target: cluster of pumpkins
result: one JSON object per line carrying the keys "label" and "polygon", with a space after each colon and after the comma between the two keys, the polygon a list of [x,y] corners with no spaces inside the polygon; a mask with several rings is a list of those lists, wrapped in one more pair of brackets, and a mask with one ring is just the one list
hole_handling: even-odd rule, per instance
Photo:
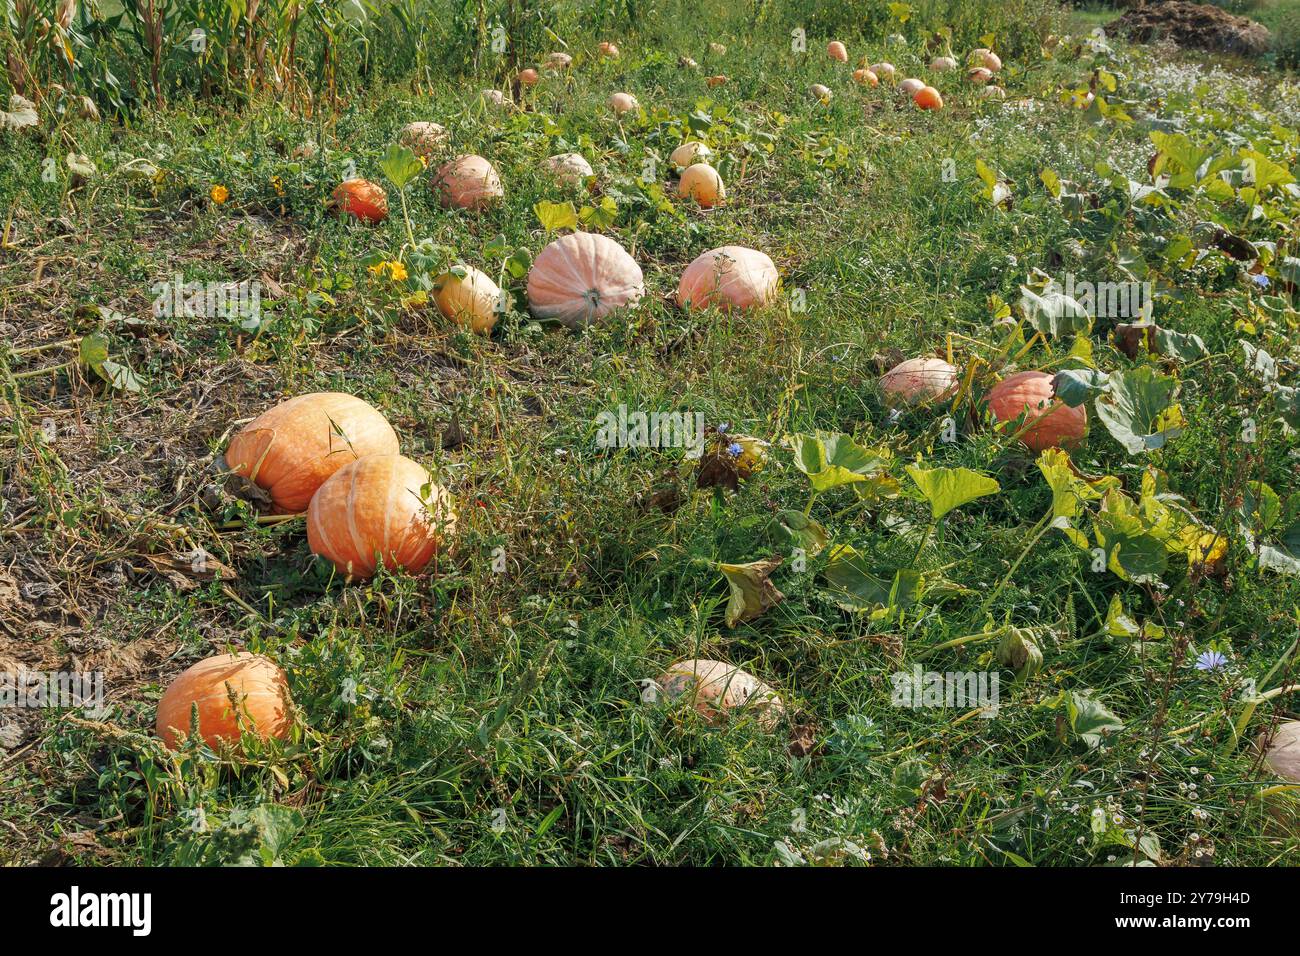
{"label": "cluster of pumpkins", "polygon": [[[530,313],[538,319],[555,321],[570,328],[582,328],[640,300],[644,294],[643,270],[618,241],[602,234],[579,231],[555,239],[538,254],[529,271],[525,290]],[[703,253],[688,266],[680,278],[676,301],[683,308],[749,309],[767,304],[777,293],[778,272],[768,255],[747,247],[728,245]],[[489,335],[506,300],[501,289],[485,272],[465,264],[435,279],[433,300],[442,315],[481,334]],[[480,156],[465,154],[441,165],[432,180],[443,206],[476,210],[503,196],[502,182],[491,162]],[[706,144],[691,140],[674,149],[669,162],[680,173],[677,194],[708,210],[726,199],[723,178],[707,161],[713,154]],[[384,188],[363,178],[343,181],[333,194],[337,210],[366,222],[380,222],[388,215]],[[561,183],[583,182],[594,174],[591,166],[580,153],[567,153],[549,157],[542,166]],[[426,157],[445,140],[446,131],[436,123],[418,121],[402,129],[401,141]]]}
{"label": "cluster of pumpkins", "polygon": [[[1034,453],[1052,447],[1069,448],[1081,442],[1087,434],[1087,414],[1085,406],[1071,407],[1055,396],[1054,376],[1038,370],[1016,372],[999,381],[989,390],[986,399],[991,414],[1000,427],[1020,421],[1014,436]],[[923,357],[905,360],[884,374],[880,380],[881,391],[892,405],[919,406],[953,397],[958,390],[960,373],[956,367],[938,357]]]}
{"label": "cluster of pumpkins", "polygon": [[[996,85],[991,85],[995,74],[1002,69],[1002,61],[997,54],[985,47],[972,50],[968,58],[969,69],[967,75],[968,81],[980,87],[983,98],[1005,98],[1005,89]],[[941,110],[944,104],[940,91],[920,79],[906,78],[897,83],[899,94],[910,97],[917,107],[927,110]],[[864,57],[861,66],[853,71],[852,78],[857,84],[875,87],[882,82],[893,83],[898,75],[894,64],[883,61],[866,66]],[[936,56],[929,64],[929,70],[936,73],[953,72],[958,68],[958,61],[950,55]],[[827,47],[827,56],[837,62],[848,63],[849,57],[846,45],[839,41],[831,41]],[[809,91],[816,98],[825,101],[831,97],[831,91],[822,84],[814,84]]]}
{"label": "cluster of pumpkins", "polygon": [[[306,513],[308,547],[350,579],[368,579],[380,565],[415,573],[425,568],[455,530],[455,515],[448,493],[416,462],[400,454],[398,436],[383,414],[365,401],[345,393],[311,393],[282,401],[246,425],[231,439],[224,458],[230,471],[256,484],[267,495],[276,514]],[[210,745],[221,739],[238,741],[241,724],[265,736],[284,737],[291,725],[287,683],[281,670],[266,657],[243,653],[211,657],[190,667],[166,690],[157,710],[157,732],[168,746],[175,748],[188,733],[193,713],[197,712],[199,733]]]}

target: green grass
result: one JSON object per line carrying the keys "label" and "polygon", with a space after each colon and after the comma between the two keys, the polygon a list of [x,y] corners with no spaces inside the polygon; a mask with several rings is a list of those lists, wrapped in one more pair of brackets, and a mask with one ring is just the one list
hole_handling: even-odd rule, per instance
{"label": "green grass", "polygon": [[[577,69],[538,88],[525,112],[485,112],[474,95],[490,78],[445,79],[428,92],[387,84],[308,120],[269,100],[229,113],[202,101],[140,116],[128,126],[68,122],[68,146],[1,132],[0,209],[15,229],[0,261],[6,430],[0,456],[7,576],[56,589],[5,615],[0,656],[53,668],[76,658],[109,672],[111,715],[93,723],[54,711],[29,722],[25,748],[0,759],[0,859],[191,865],[261,858],[337,864],[762,864],[833,856],[826,841],[852,842],[880,865],[1094,865],[1120,855],[1125,832],[1157,837],[1161,863],[1187,862],[1210,847],[1218,863],[1277,865],[1296,849],[1266,827],[1252,740],[1273,721],[1296,717],[1295,697],[1274,696],[1233,740],[1245,680],[1262,680],[1295,642],[1300,579],[1256,568],[1233,514],[1247,481],[1267,481],[1295,516],[1297,448],[1242,365],[1241,337],[1269,351],[1294,386],[1296,313],[1267,311],[1235,265],[1215,254],[1187,269],[1165,261],[1162,244],[1219,215],[1255,241],[1281,238],[1280,222],[1243,220],[1239,201],[1176,195],[1167,207],[1127,203],[1113,176],[1145,182],[1153,145],[1139,124],[1104,120],[1060,104],[1060,91],[1087,85],[1091,61],[1008,55],[1006,105],[978,100],[960,79],[944,79],[945,111],[923,115],[883,89],[863,91],[821,53],[828,36],[811,16],[807,57],[790,54],[784,19],[724,35],[720,58],[684,25],[622,36],[620,63],[588,59],[597,37],[573,33]],[[1159,282],[1158,324],[1203,337],[1210,357],[1192,366],[1118,353],[1102,319],[1088,339],[1096,367],[1113,372],[1150,365],[1178,374],[1186,430],[1161,450],[1129,457],[1096,417],[1075,462],[1085,474],[1113,474],[1136,499],[1147,464],[1162,470],[1194,514],[1232,539],[1221,574],[1196,573],[1175,556],[1159,583],[1126,583],[1052,530],[1013,568],[1053,497],[1031,457],[972,411],[955,445],[939,441],[940,415],[923,409],[892,418],[876,385],[880,356],[953,350],[957,364],[995,357],[1007,331],[994,326],[995,297],[1014,305],[1032,270],[1118,280],[1122,262]],[[648,294],[640,308],[579,335],[529,322],[520,279],[507,278],[513,308],[487,341],[399,303],[404,292],[366,267],[404,254],[401,215],[373,229],[336,220],[322,206],[348,159],[369,179],[403,123],[432,118],[451,129],[449,152],[481,152],[501,171],[506,201],[478,215],[443,211],[422,179],[408,194],[414,234],[497,277],[507,253],[546,245],[533,204],[593,199],[547,182],[538,163],[555,152],[582,150],[619,212],[611,233],[644,267]],[[311,390],[350,390],[383,409],[413,456],[453,492],[460,520],[455,549],[434,574],[344,585],[311,558],[301,520],[259,527],[248,504],[203,491],[230,427],[283,397]],[[267,653],[286,669],[299,715],[293,739],[224,763],[198,748],[170,757],[150,738],[160,689],[188,663],[231,645]],[[819,562],[773,575],[786,599],[750,623],[726,627],[727,585],[713,565],[791,556],[772,528],[779,509],[804,510],[881,569],[916,566],[953,587],[899,613],[848,613],[828,597]],[[1294,167],[1296,98],[1267,73],[1197,89],[1193,62],[1154,63],[1140,50],[1119,51],[1117,103],[1214,132],[1234,131]],[[701,488],[681,450],[597,450],[596,416],[621,404],[648,411],[688,410],[773,443],[768,463],[732,495]],[[774,685],[790,715],[773,733],[744,717],[711,727],[686,707],[643,704],[640,684],[685,657],[725,658]],[[731,242],[767,251],[782,273],[782,301],[751,316],[681,311],[668,304],[681,271],[698,253]],[[865,509],[845,487],[813,500],[782,439],[819,429],[892,450],[902,496]],[[223,320],[150,318],[151,285],[179,271],[188,280],[274,279],[284,290],[255,336]],[[1000,670],[998,716],[891,705],[892,676],[919,661],[934,670]],[[1002,491],[953,511],[923,544],[929,511],[902,469],[916,460],[993,475]],[[707,214],[675,200],[663,161],[687,136],[705,136],[719,153],[729,201]],[[18,377],[73,358],[67,350],[16,351],[101,330],[144,383],[140,395],[115,393],[84,368]],[[1008,624],[1034,630],[1045,664],[1022,684],[992,659],[995,643],[936,646]],[[1072,732],[1062,695],[1087,691],[1124,724],[1094,749]],[[154,561],[200,544],[236,572],[225,582],[162,574]],[[32,173],[74,144],[101,172],[78,190]],[[883,43],[889,28],[850,38],[850,54],[918,73],[919,54]],[[1044,168],[1097,201],[1097,211],[1073,218],[1040,185]],[[1112,600],[1165,636],[1136,643],[1104,632]],[[1059,368],[1076,339],[1032,344],[1018,366]],[[1013,184],[1013,206],[995,210],[984,195],[977,159]],[[646,112],[616,124],[603,104],[612,89],[635,92]],[[1190,662],[1212,646],[1227,655],[1227,671],[1202,674]],[[129,158],[148,158],[163,174],[140,181],[118,171]],[[674,488],[681,506],[667,514],[645,499]],[[659,160],[656,188],[636,182],[647,157]],[[804,92],[817,81],[836,93],[825,107]],[[1237,440],[1246,416],[1258,419],[1258,441]],[[717,71],[731,80],[712,92],[702,78]]]}

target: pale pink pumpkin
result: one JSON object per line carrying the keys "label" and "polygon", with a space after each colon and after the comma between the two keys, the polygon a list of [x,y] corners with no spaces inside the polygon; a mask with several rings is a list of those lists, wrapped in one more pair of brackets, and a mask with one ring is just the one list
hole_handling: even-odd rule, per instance
{"label": "pale pink pumpkin", "polygon": [[545,247],[535,260],[528,275],[527,294],[530,311],[537,318],[557,321],[571,328],[586,326],[603,318],[618,309],[634,305],[645,294],[642,269],[622,246],[612,239],[598,233],[576,232],[557,239]]}
{"label": "pale pink pumpkin", "polygon": [[713,724],[731,716],[751,716],[765,729],[773,728],[785,712],[783,703],[771,687],[748,672],[721,661],[706,659],[689,659],[672,664],[657,682],[666,697],[673,700],[685,697],[708,723]]}
{"label": "pale pink pumpkin", "polygon": [[879,379],[882,390],[890,404],[920,405],[952,396],[956,391],[958,379],[958,370],[946,361],[931,357],[920,357],[902,361]]}
{"label": "pale pink pumpkin", "polygon": [[425,121],[410,122],[399,132],[399,142],[414,151],[417,155],[427,157],[432,156],[442,144],[446,142],[448,134],[445,128],[437,123]]}
{"label": "pale pink pumpkin", "polygon": [[608,104],[609,107],[616,115],[621,116],[625,113],[638,108],[639,104],[635,97],[630,94],[623,92],[616,92],[609,97]]}
{"label": "pale pink pumpkin", "polygon": [[495,169],[487,159],[476,155],[462,155],[442,165],[433,180],[433,186],[443,206],[470,209],[480,209],[503,195],[502,185]]}
{"label": "pale pink pumpkin", "polygon": [[548,157],[544,162],[544,166],[554,179],[562,183],[571,184],[578,184],[595,174],[592,167],[582,154],[575,152],[571,152]]}
{"label": "pale pink pumpkin", "polygon": [[700,309],[716,307],[724,311],[753,309],[765,305],[775,297],[780,277],[772,260],[762,252],[746,247],[730,245],[711,250],[699,256],[687,268],[680,279],[677,301],[680,307]]}

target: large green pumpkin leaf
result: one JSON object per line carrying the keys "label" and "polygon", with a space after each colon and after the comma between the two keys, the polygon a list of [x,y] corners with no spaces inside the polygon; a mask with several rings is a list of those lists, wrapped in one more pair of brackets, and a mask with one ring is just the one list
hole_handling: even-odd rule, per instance
{"label": "large green pumpkin leaf", "polygon": [[1050,289],[1039,295],[1025,286],[1021,286],[1020,308],[1031,325],[1044,335],[1059,337],[1072,332],[1087,332],[1092,327],[1092,318],[1084,307],[1077,301],[1058,290]]}
{"label": "large green pumpkin leaf", "polygon": [[1150,367],[1143,366],[1127,371],[1117,371],[1110,376],[1107,394],[1098,398],[1095,405],[1098,416],[1112,436],[1132,454],[1158,449],[1182,432],[1183,420],[1180,407],[1172,402],[1178,384],[1176,378],[1161,375]]}
{"label": "large green pumpkin leaf", "polygon": [[424,166],[417,155],[408,147],[398,144],[390,144],[386,152],[380,160],[379,165],[386,178],[399,190],[403,189],[424,170]]}
{"label": "large green pumpkin leaf", "polygon": [[873,569],[864,556],[849,544],[833,547],[823,574],[830,587],[829,594],[842,609],[853,611],[870,611],[879,608],[907,608],[918,602],[924,589],[924,582],[921,573],[908,569],[892,572]]}
{"label": "large green pumpkin leaf", "polygon": [[930,504],[933,518],[936,522],[954,509],[979,498],[998,493],[1001,489],[997,481],[979,473],[965,468],[938,468],[926,470],[912,464],[905,469]]}
{"label": "large green pumpkin leaf", "polygon": [[806,475],[815,491],[822,492],[842,485],[866,481],[885,469],[889,462],[889,453],[860,446],[850,436],[839,433],[816,432],[811,434],[798,434],[790,436],[789,443],[793,451],[795,466]]}

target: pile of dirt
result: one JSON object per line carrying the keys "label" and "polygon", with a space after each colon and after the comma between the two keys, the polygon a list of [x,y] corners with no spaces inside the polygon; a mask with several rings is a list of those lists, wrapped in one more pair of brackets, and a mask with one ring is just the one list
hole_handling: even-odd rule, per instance
{"label": "pile of dirt", "polygon": [[1231,14],[1218,7],[1176,0],[1139,4],[1108,25],[1107,32],[1125,36],[1143,43],[1168,38],[1181,47],[1244,56],[1259,56],[1267,52],[1271,45],[1271,34],[1264,26],[1248,18]]}

